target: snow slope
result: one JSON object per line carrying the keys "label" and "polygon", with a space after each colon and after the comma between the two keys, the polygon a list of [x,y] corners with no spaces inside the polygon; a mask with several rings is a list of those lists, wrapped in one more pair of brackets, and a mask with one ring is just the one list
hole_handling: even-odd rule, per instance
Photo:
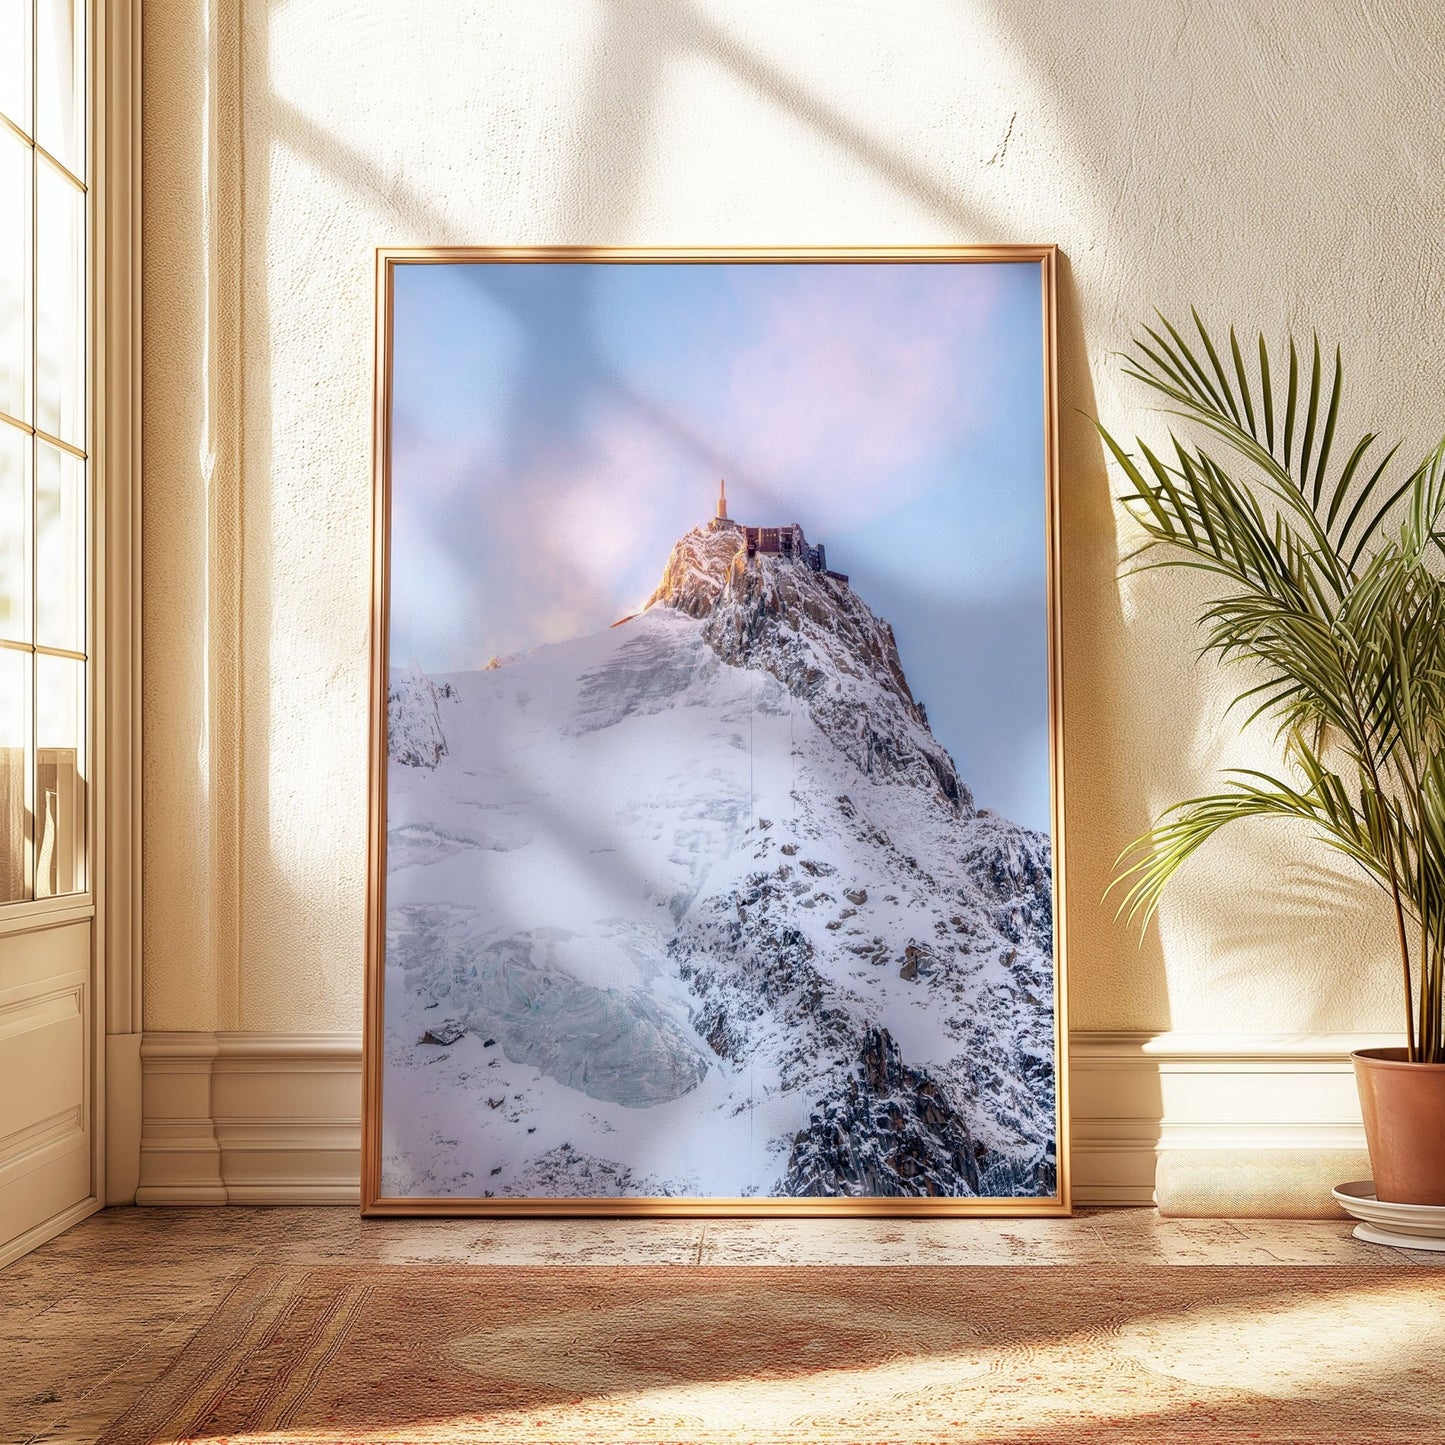
{"label": "snow slope", "polygon": [[647,609],[614,628],[475,672],[406,680],[392,689],[388,843],[383,1190],[396,1195],[509,1196],[1053,1193],[1052,870],[1048,839],[978,810],[909,692],[891,630],[843,582],[782,557],[746,557],[738,529],[724,521],[681,538]]}

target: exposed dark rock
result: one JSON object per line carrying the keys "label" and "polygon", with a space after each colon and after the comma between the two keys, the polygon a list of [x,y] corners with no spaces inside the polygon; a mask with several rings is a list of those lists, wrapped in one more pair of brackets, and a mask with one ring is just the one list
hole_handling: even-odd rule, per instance
{"label": "exposed dark rock", "polygon": [[972,851],[964,857],[965,868],[986,896],[994,900],[989,919],[1008,940],[1052,952],[1053,939],[1053,890],[1051,846],[1048,836],[1010,826],[1002,837]]}
{"label": "exposed dark rock", "polygon": [[694,1029],[717,1055],[737,1065],[751,1056],[756,1036],[776,1021],[797,1045],[780,1061],[779,1082],[784,1089],[800,1086],[816,1071],[820,1056],[851,1053],[857,1045],[846,1008],[829,1000],[832,990],[813,962],[814,946],[789,917],[795,904],[780,870],[749,875],[741,897],[719,899],[711,914],[677,933],[668,949],[699,1002],[691,1014]]}
{"label": "exposed dark rock", "polygon": [[466,1033],[466,1027],[462,1022],[454,1018],[447,1018],[440,1023],[427,1029],[418,1042],[423,1044],[450,1046]]}
{"label": "exposed dark rock", "polygon": [[888,1029],[869,1028],[853,1070],[837,1090],[817,1103],[807,1127],[795,1136],[781,1193],[790,1197],[924,1196],[929,1197],[968,1197],[979,1193],[981,1167],[989,1152],[973,1137],[942,1086],[923,1070],[905,1064]]}
{"label": "exposed dark rock", "polygon": [[555,1197],[660,1197],[698,1192],[684,1182],[642,1174],[628,1165],[589,1154],[567,1142],[537,1156],[511,1180],[507,1194]]}

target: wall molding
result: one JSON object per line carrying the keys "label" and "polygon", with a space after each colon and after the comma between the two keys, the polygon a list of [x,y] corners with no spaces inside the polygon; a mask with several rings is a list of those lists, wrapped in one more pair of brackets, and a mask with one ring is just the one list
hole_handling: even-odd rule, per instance
{"label": "wall molding", "polygon": [[97,906],[95,944],[101,975],[98,1080],[100,1087],[96,1191],[106,1203],[130,1203],[137,1185],[142,1106],[139,1048],[141,1032],[142,805],[141,423],[142,379],[141,134],[142,0],[109,0],[94,9],[94,151],[96,202],[94,231],[95,543],[96,642],[95,699],[94,881]]}
{"label": "wall molding", "polygon": [[239,1032],[147,1032],[141,1044],[143,1113],[138,1204],[338,1204],[359,1202],[361,1047],[358,1035]]}
{"label": "wall molding", "polygon": [[[1328,1187],[1347,1177],[1367,1177],[1363,1135],[1349,1053],[1396,1041],[1387,1035],[1330,1033],[1075,1033],[1069,1039],[1073,1199],[1080,1205],[1150,1205],[1170,1214],[1335,1214]],[[356,1203],[359,1198],[361,1047],[359,1034],[148,1032],[140,1047],[144,1091],[139,1204],[245,1204]]]}
{"label": "wall molding", "polygon": [[1394,1036],[1370,1033],[1301,1033],[1075,1032],[1069,1042],[1074,1201],[1082,1204],[1159,1204],[1162,1213],[1181,1215],[1338,1215],[1328,1189],[1346,1178],[1368,1177],[1368,1164],[1350,1054],[1353,1050],[1399,1042]]}

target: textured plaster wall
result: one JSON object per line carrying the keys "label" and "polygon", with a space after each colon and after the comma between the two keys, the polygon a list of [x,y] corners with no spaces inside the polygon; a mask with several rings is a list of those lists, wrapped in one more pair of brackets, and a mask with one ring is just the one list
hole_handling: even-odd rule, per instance
{"label": "textured plaster wall", "polygon": [[1354,879],[1292,835],[1260,829],[1216,843],[1180,882],[1141,948],[1098,904],[1113,856],[1159,807],[1208,783],[1217,767],[1266,757],[1265,743],[1221,721],[1222,679],[1192,659],[1197,593],[1174,577],[1116,582],[1117,557],[1127,542],[1087,416],[1158,430],[1110,357],[1153,306],[1280,331],[1290,325],[1341,340],[1354,385],[1344,424],[1408,436],[1417,451],[1445,421],[1440,401],[1443,153],[1437,58],[1445,49],[1445,11],[1426,0],[1128,3],[1124,0],[902,0],[893,4],[740,0],[543,0],[511,5],[380,0],[148,0],[145,10],[145,1021],[148,1028],[354,1029],[362,1009],[374,245],[431,243],[822,244],[1056,241],[1062,246],[1062,427],[1070,964],[1074,1026],[1089,1029],[1352,1029],[1395,1025],[1389,932]]}

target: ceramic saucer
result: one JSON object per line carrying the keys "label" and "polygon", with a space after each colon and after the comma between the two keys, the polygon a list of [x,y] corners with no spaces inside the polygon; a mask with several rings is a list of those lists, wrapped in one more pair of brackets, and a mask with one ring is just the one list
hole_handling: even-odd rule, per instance
{"label": "ceramic saucer", "polygon": [[1361,1222],[1353,1230],[1354,1237],[1372,1243],[1419,1250],[1445,1251],[1445,1205],[1423,1205],[1391,1203],[1377,1199],[1373,1181],[1356,1181],[1343,1184],[1332,1190],[1333,1197],[1351,1215]]}

